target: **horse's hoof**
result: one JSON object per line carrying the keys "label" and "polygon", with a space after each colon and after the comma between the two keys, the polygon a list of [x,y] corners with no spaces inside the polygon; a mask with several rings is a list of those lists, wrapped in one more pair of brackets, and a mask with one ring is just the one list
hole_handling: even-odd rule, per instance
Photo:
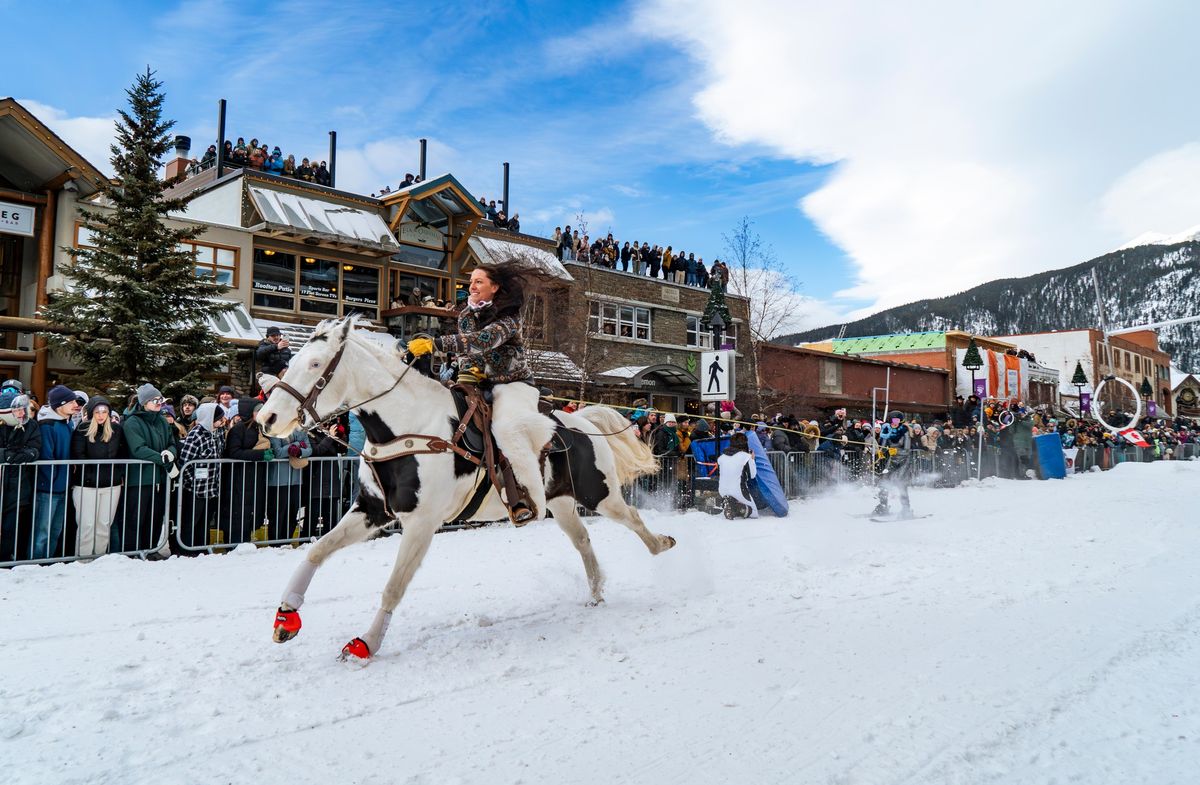
{"label": "horse's hoof", "polygon": [[667,535],[663,535],[661,538],[663,545],[659,552],[663,552],[672,548],[676,545],[676,541],[674,537]]}
{"label": "horse's hoof", "polygon": [[274,642],[279,643],[287,642],[297,636],[302,625],[298,611],[293,610],[289,611],[280,608],[277,612],[274,624],[273,637]]}
{"label": "horse's hoof", "polygon": [[368,646],[362,639],[356,637],[342,648],[339,658],[341,662],[365,662],[370,660],[371,656]]}
{"label": "horse's hoof", "polygon": [[596,607],[604,603],[604,599],[601,597],[599,598],[595,598],[586,603],[587,607]]}

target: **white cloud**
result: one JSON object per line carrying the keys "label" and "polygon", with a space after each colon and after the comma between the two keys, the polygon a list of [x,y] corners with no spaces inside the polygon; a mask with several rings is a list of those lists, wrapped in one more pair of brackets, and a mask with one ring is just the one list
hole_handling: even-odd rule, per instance
{"label": "white cloud", "polygon": [[[419,158],[419,140],[415,138],[390,137],[367,143],[362,146],[339,149],[337,159],[337,187],[341,190],[364,194],[378,193],[385,185],[395,189],[407,173],[417,174],[417,162]],[[427,177],[431,179],[444,173],[457,171],[460,157],[455,149],[434,139],[429,139],[427,145]]]}
{"label": "white cloud", "polygon": [[1128,237],[1142,236],[1148,233],[1167,234],[1200,223],[1200,143],[1191,143],[1147,159],[1117,180],[1103,197],[1102,204],[1105,216]]}
{"label": "white cloud", "polygon": [[796,160],[838,164],[823,185],[800,202],[802,210],[856,265],[857,278],[838,295],[872,302],[862,313],[928,296],[949,294],[988,280],[1076,264],[1147,230],[1174,231],[1200,223],[1199,108],[1187,98],[1200,56],[1186,36],[1196,25],[1199,6],[1175,2],[1058,4],[1021,0],[1003,5],[922,1],[896,4],[691,0],[650,0],[633,14],[638,30],[669,39],[700,63],[702,88],[694,95],[694,111],[718,138],[732,145],[760,145]]}
{"label": "white cloud", "polygon": [[105,117],[70,116],[67,112],[35,100],[20,98],[18,102],[94,166],[104,173],[111,176],[112,170],[110,163],[111,154],[110,147],[115,138],[116,115]]}

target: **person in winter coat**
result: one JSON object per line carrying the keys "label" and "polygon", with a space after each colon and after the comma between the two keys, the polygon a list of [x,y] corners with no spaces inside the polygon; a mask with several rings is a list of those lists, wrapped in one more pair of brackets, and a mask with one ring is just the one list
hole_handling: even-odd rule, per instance
{"label": "person in winter coat", "polygon": [[239,405],[237,394],[233,387],[227,386],[223,386],[219,388],[217,396],[217,404],[223,410],[224,418],[228,424],[232,425],[237,417]]}
{"label": "person in winter coat", "polygon": [[209,531],[219,527],[221,465],[218,461],[223,454],[225,445],[226,421],[224,410],[214,401],[199,406],[196,411],[195,424],[181,445],[179,457],[184,492],[180,529],[181,540],[187,545],[195,548],[222,543],[210,541]]}
{"label": "person in winter coat", "polygon": [[781,452],[789,452],[792,448],[787,434],[783,428],[774,428],[771,433],[771,441],[770,446],[766,449]]}
{"label": "person in winter coat", "polygon": [[130,458],[148,463],[129,467],[122,503],[121,541],[123,550],[146,550],[159,547],[164,538],[164,523],[168,509],[167,480],[178,475],[177,461],[178,447],[175,430],[161,413],[166,400],[160,391],[147,382],[136,389],[136,402],[127,413],[122,423],[125,441]]}
{"label": "person in winter coat", "polygon": [[265,170],[271,173],[278,174],[282,174],[284,165],[282,154],[280,148],[276,146],[267,160],[264,166]]}
{"label": "person in winter coat", "polygon": [[195,422],[195,411],[199,404],[199,400],[191,394],[182,396],[176,418],[177,424],[183,426],[185,432],[191,429]]}
{"label": "person in winter coat", "polygon": [[[78,483],[71,491],[77,522],[77,553],[81,556],[93,556],[107,553],[113,543],[112,524],[119,508],[124,478],[124,465],[117,463],[102,464],[86,464],[80,467]],[[117,461],[124,449],[122,427],[113,420],[110,401],[99,395],[90,398],[87,407],[87,418],[74,429],[71,442],[71,458],[77,461],[86,460]],[[114,549],[120,550],[119,536]]]}
{"label": "person in winter coat", "polygon": [[[34,536],[29,558],[35,559],[66,555],[60,544],[67,517],[67,491],[70,469],[66,464],[39,465],[38,470],[34,515]],[[71,456],[72,429],[69,421],[78,411],[79,405],[74,391],[62,384],[51,389],[47,397],[48,402],[38,413],[38,422],[41,433],[41,461],[67,461]]]}
{"label": "person in winter coat", "polygon": [[266,332],[266,338],[259,343],[255,351],[255,361],[259,371],[274,376],[282,376],[292,356],[288,340],[283,336],[279,327],[271,325]]}
{"label": "person in winter coat", "polygon": [[305,469],[312,454],[312,448],[304,431],[297,429],[286,438],[269,437],[269,441],[275,459],[268,464],[266,513],[270,523],[269,530],[270,538],[274,540],[291,539],[302,509],[301,502],[301,487]]}
{"label": "person in winter coat", "polygon": [[1034,425],[1032,417],[1028,410],[1023,407],[1012,407],[1014,420],[1011,426],[1013,447],[1016,453],[1018,479],[1028,479],[1026,471],[1036,466],[1033,455],[1033,429]]}
{"label": "person in winter coat", "polygon": [[34,496],[36,468],[30,464],[40,457],[41,447],[40,429],[38,423],[28,417],[29,398],[10,389],[0,392],[0,481],[3,494],[0,522],[0,563],[26,558],[30,548],[31,520],[28,515]]}
{"label": "person in winter coat", "polygon": [[757,506],[750,496],[748,483],[756,477],[756,466],[745,432],[738,432],[730,437],[729,447],[718,458],[718,493],[722,498],[725,518],[746,517],[755,518],[759,517]]}
{"label": "person in winter coat", "polygon": [[252,398],[243,398],[238,401],[238,421],[230,427],[225,444],[225,457],[246,463],[229,465],[229,478],[223,485],[228,496],[228,504],[222,502],[221,509],[230,511],[231,542],[249,542],[252,530],[261,525],[265,514],[267,463],[276,457],[269,441],[253,418],[254,412],[262,403]]}

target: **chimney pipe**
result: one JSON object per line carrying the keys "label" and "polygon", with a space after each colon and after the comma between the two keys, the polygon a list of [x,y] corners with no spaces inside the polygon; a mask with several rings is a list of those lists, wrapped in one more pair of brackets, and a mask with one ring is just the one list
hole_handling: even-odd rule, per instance
{"label": "chimney pipe", "polygon": [[217,151],[216,176],[218,179],[223,175],[224,167],[224,154],[226,111],[226,99],[219,99],[218,106]]}
{"label": "chimney pipe", "polygon": [[503,187],[502,210],[506,219],[511,218],[511,213],[509,209],[509,192],[510,166],[509,162],[503,162]]}
{"label": "chimney pipe", "polygon": [[427,147],[427,139],[421,138],[419,141],[419,177],[422,182],[426,179]]}
{"label": "chimney pipe", "polygon": [[329,133],[329,163],[328,167],[329,173],[329,181],[330,187],[336,187],[336,159],[337,137],[336,131],[331,130]]}
{"label": "chimney pipe", "polygon": [[175,159],[168,163],[165,169],[165,180],[184,180],[188,175],[188,170],[191,162],[188,157],[191,143],[189,136],[177,135],[174,141]]}

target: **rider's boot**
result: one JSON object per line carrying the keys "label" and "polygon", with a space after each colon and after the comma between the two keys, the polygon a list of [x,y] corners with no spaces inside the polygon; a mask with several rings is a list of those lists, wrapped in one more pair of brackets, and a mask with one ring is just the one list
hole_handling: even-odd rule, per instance
{"label": "rider's boot", "polygon": [[520,527],[537,518],[537,510],[528,493],[516,480],[510,462],[502,457],[499,466],[504,486],[504,500],[509,512],[510,519],[515,527]]}

